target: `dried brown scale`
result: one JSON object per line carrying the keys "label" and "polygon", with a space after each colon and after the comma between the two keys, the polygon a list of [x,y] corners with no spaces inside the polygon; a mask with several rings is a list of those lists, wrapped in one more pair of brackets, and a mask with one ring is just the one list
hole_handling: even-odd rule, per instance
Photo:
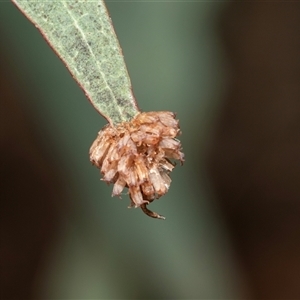
{"label": "dried brown scale", "polygon": [[109,124],[107,125],[99,132],[97,137],[90,149],[90,159],[93,164],[99,168],[103,176],[102,180],[108,183],[114,183],[112,196],[120,195],[125,187],[127,187],[131,201],[130,207],[141,207],[144,213],[154,218],[165,218],[149,210],[146,206],[151,202],[167,193],[170,186],[171,180],[169,174],[173,169],[175,165],[171,160],[179,160],[182,164],[184,160],[184,155],[181,151],[181,142],[175,138],[180,132],[178,121],[173,113],[165,111],[153,112],[141,113],[129,122],[123,123],[115,127]]}

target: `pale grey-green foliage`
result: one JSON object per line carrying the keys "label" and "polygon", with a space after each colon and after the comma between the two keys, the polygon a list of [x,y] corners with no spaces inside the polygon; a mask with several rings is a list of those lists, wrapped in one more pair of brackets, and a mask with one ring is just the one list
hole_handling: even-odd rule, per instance
{"label": "pale grey-green foliage", "polygon": [[75,79],[83,89],[88,98],[94,106],[110,123],[115,124],[130,120],[139,112],[134,98],[132,92],[130,80],[119,44],[105,6],[103,0],[89,1],[49,1],[41,0],[37,1],[25,0],[12,0],[19,8],[34,24],[42,33],[52,47],[64,62]]}

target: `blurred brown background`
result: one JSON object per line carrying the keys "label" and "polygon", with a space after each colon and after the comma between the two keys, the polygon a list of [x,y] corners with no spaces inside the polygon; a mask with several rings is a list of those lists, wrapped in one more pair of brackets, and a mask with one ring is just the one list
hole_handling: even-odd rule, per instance
{"label": "blurred brown background", "polygon": [[245,269],[254,298],[293,299],[300,299],[300,143],[300,3],[255,3],[233,4],[224,11],[221,34],[232,70],[231,81],[223,101],[220,117],[217,121],[217,127],[210,150],[208,168],[231,233],[237,254]]}
{"label": "blurred brown background", "polygon": [[155,210],[167,216],[166,223],[148,219],[137,210],[126,210],[128,199],[110,199],[111,188],[99,181],[99,173],[89,165],[87,151],[97,132],[105,123],[89,105],[64,68],[33,27],[9,2],[1,2],[0,7],[0,83],[1,115],[0,119],[1,171],[1,279],[1,299],[66,298],[119,298],[138,299],[205,298],[300,299],[300,291],[300,23],[300,2],[199,3],[107,3],[121,42],[138,101],[144,110],[168,109],[177,111],[183,131],[182,139],[187,159],[185,166],[176,170],[170,194],[156,204]]}

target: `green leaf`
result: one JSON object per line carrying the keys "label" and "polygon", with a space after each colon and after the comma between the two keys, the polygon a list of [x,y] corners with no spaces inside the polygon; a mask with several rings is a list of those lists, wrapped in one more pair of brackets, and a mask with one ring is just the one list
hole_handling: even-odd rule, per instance
{"label": "green leaf", "polygon": [[139,113],[134,96],[133,96],[131,84],[122,53],[109,16],[103,0],[83,1],[76,0],[72,1],[39,0],[35,1],[31,0],[11,0],[40,31],[49,44],[63,61],[74,78],[84,91],[87,97],[98,111],[113,125],[129,121]]}

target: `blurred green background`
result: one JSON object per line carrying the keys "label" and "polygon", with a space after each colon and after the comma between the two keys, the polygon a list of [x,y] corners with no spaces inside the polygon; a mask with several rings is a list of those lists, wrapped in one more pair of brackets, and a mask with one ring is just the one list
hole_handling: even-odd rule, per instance
{"label": "blurred green background", "polygon": [[[98,131],[107,123],[93,108],[61,62],[34,27],[8,0],[0,4],[0,26],[1,126],[0,137],[2,173],[1,246],[1,279],[3,298],[30,299],[221,299],[244,298],[252,293],[257,297],[277,298],[290,292],[295,300],[299,294],[300,239],[299,206],[300,148],[295,144],[299,139],[299,61],[294,53],[300,48],[299,35],[294,28],[299,28],[299,6],[272,4],[213,2],[108,1],[107,5],[124,54],[138,104],[143,111],[168,110],[176,112],[183,132],[181,139],[186,159],[183,167],[178,166],[172,174],[172,184],[168,194],[152,204],[150,208],[167,217],[166,222],[146,217],[139,209],[127,209],[129,198],[111,198],[112,187],[100,181],[99,170],[90,165],[88,151]],[[287,133],[295,133],[289,140],[287,155],[272,154],[286,142]],[[268,165],[270,156],[275,164]]]}
{"label": "blurred green background", "polygon": [[222,92],[224,79],[222,73],[221,47],[214,31],[215,20],[223,4],[218,3],[134,2],[106,2],[124,54],[133,85],[134,93],[142,111],[161,110],[170,110],[177,113],[183,133],[181,139],[186,157],[186,163],[172,174],[173,182],[169,193],[150,207],[166,216],[167,220],[163,222],[146,217],[141,211],[127,208],[129,201],[127,195],[121,200],[111,197],[112,186],[107,187],[100,179],[99,171],[89,164],[88,149],[105,121],[93,108],[61,62],[48,46],[39,33],[10,2],[0,3],[1,37],[1,49],[10,55],[9,62],[15,80],[25,88],[30,97],[21,101],[33,119],[35,130],[60,170],[69,199],[69,207],[61,219],[58,232],[44,257],[42,270],[37,273],[36,293],[43,298],[137,298],[231,298],[237,296],[237,273],[220,217],[214,210],[213,196],[206,187],[205,173],[201,167],[208,133],[212,123],[212,113]]}

